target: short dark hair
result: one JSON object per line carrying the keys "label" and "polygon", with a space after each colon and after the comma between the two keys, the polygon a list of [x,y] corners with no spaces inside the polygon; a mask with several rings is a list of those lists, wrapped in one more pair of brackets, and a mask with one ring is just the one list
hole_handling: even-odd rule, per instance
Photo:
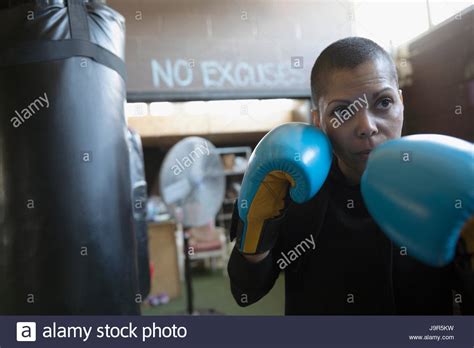
{"label": "short dark hair", "polygon": [[390,55],[380,46],[372,40],[360,37],[347,37],[331,44],[322,51],[315,62],[311,72],[311,95],[314,107],[317,107],[319,99],[325,92],[324,86],[327,81],[327,77],[330,72],[336,69],[352,69],[363,63],[380,58],[385,59],[389,64],[395,81],[398,87],[398,77],[395,64]]}

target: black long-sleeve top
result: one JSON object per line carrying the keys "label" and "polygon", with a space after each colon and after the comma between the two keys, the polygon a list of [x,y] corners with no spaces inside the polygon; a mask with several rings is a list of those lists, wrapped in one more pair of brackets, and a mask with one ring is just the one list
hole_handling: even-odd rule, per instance
{"label": "black long-sleeve top", "polygon": [[285,216],[278,225],[279,235],[277,243],[266,258],[257,263],[249,262],[235,247],[229,260],[228,269],[233,296],[239,305],[246,306],[256,302],[271,290],[280,272],[285,271],[285,314],[290,315],[355,314],[379,315],[390,314],[444,315],[453,314],[454,303],[458,303],[463,314],[474,314],[474,272],[462,269],[454,262],[440,269],[424,265],[408,255],[405,248],[394,245],[382,232],[366,210],[360,191],[360,186],[349,186],[334,160],[327,180],[316,196],[304,204],[290,203]]}

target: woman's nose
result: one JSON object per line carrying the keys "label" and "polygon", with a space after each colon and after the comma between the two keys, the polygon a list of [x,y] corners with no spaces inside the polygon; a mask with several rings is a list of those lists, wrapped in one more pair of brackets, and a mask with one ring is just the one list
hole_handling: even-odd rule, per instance
{"label": "woman's nose", "polygon": [[378,131],[374,118],[367,109],[362,109],[357,113],[356,118],[357,124],[355,129],[357,137],[363,138],[367,138],[376,135]]}

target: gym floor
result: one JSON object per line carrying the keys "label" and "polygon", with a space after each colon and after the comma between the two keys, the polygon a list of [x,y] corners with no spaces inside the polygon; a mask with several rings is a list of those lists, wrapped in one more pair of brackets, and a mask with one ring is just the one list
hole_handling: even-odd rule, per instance
{"label": "gym floor", "polygon": [[[220,270],[213,271],[209,269],[200,269],[193,272],[193,283],[195,307],[198,311],[203,310],[207,311],[212,309],[220,314],[229,315],[284,315],[284,274],[280,275],[270,293],[263,298],[258,302],[248,307],[239,307],[233,298],[230,289],[229,278],[224,276]],[[176,315],[185,314],[186,308],[185,284],[183,283],[181,287],[182,291],[181,296],[165,304],[153,307],[147,304],[142,305],[142,315]]]}

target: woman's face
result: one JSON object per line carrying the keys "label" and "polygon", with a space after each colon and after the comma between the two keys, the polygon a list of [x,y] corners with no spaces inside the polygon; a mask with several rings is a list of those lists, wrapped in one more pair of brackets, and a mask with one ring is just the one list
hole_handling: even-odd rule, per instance
{"label": "woman's face", "polygon": [[403,113],[404,109],[402,95],[393,76],[388,62],[378,58],[378,60],[365,62],[353,69],[336,70],[329,73],[324,94],[318,99],[318,110],[313,111],[313,123],[328,136],[332,144],[334,153],[338,161],[339,167],[350,183],[357,184],[365,168],[370,150],[388,140],[400,137],[403,123]]}

